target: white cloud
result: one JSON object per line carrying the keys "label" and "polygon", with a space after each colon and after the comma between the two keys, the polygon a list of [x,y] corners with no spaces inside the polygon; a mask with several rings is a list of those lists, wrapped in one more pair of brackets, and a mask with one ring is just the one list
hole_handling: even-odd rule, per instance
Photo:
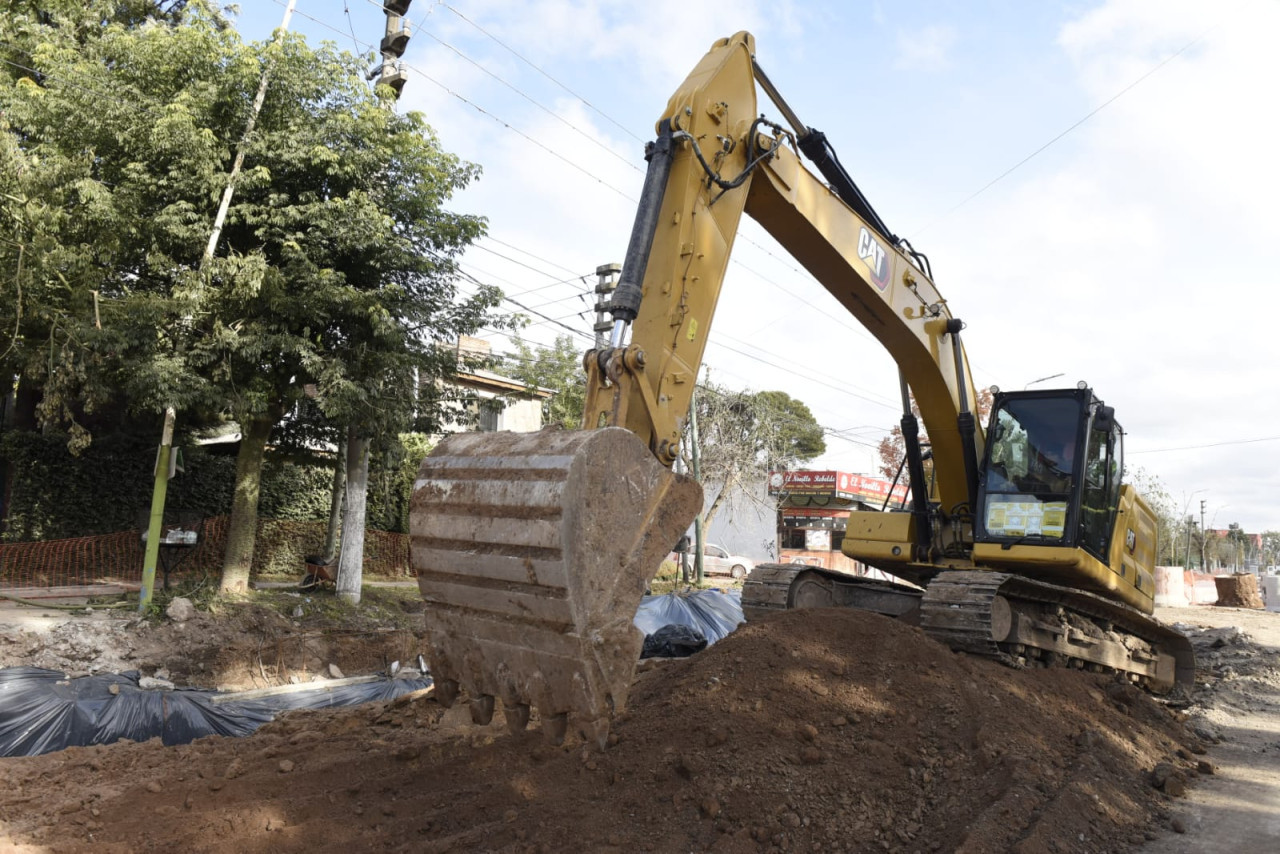
{"label": "white cloud", "polygon": [[1134,461],[1165,481],[1174,495],[1203,488],[1224,515],[1218,522],[1240,521],[1249,531],[1280,527],[1280,443],[1230,444],[1234,441],[1280,435],[1280,403],[1272,368],[1280,351],[1270,320],[1279,304],[1274,273],[1280,263],[1274,200],[1280,192],[1280,173],[1273,156],[1276,122],[1268,109],[1280,63],[1267,42],[1280,23],[1280,11],[1268,4],[1215,4],[1210,22],[1202,4],[1156,4],[1114,0],[1063,26],[1060,41],[1090,102],[1100,104],[1195,38],[1199,40],[1057,145],[1047,167],[1036,160],[964,209],[932,235],[952,274],[944,291],[972,323],[970,356],[1016,388],[1030,378],[1059,371],[1088,380],[1118,411]]}
{"label": "white cloud", "polygon": [[933,71],[945,68],[950,64],[949,53],[956,41],[958,34],[954,27],[942,23],[907,32],[899,31],[896,41],[897,55],[894,67],[911,70]]}

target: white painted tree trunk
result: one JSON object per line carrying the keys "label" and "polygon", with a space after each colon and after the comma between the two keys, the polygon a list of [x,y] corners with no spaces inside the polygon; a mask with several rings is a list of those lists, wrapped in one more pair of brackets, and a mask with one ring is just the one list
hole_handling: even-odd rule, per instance
{"label": "white painted tree trunk", "polygon": [[331,561],[337,556],[338,538],[342,520],[346,479],[346,462],[347,458],[345,444],[339,447],[334,466],[334,474],[331,489],[331,503],[329,519],[326,531],[326,537],[323,555],[325,559]]}
{"label": "white painted tree trunk", "polygon": [[339,597],[354,604],[360,602],[361,594],[363,550],[365,531],[370,439],[359,437],[354,426],[348,431],[346,505],[343,517],[341,544],[336,589]]}

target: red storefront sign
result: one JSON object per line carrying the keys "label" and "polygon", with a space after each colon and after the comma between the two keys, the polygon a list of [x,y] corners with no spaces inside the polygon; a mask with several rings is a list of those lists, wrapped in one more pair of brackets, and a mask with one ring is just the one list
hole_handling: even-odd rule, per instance
{"label": "red storefront sign", "polygon": [[[787,472],[772,472],[769,476],[769,494],[783,496],[787,495],[802,496],[828,496],[847,500],[882,501],[890,495],[891,482],[886,478],[835,471],[791,471]],[[900,484],[892,489],[893,498],[896,502],[906,500],[907,486]]]}
{"label": "red storefront sign", "polygon": [[840,473],[835,471],[789,471],[785,472],[771,472],[769,478],[769,494],[835,494]]}

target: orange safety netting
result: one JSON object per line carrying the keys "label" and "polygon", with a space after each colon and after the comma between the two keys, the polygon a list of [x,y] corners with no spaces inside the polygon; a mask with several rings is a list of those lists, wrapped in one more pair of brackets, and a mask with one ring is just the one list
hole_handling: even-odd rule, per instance
{"label": "orange safety netting", "polygon": [[[145,549],[139,531],[131,530],[102,535],[57,540],[0,544],[0,587],[20,588],[73,586],[113,582],[135,584],[141,581]],[[260,519],[251,574],[255,577],[298,577],[303,574],[305,557],[323,550],[325,523]],[[215,576],[220,572],[226,543],[227,516],[204,519],[197,544],[189,546],[162,545],[156,583],[163,577],[163,564],[171,567],[171,578],[209,574]],[[409,535],[383,531],[365,530],[363,575],[378,577],[409,577]]]}

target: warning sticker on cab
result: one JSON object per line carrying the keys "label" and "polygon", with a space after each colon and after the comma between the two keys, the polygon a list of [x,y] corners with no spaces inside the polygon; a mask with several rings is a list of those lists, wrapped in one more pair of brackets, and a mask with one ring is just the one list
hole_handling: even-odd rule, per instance
{"label": "warning sticker on cab", "polygon": [[1038,536],[1061,538],[1065,530],[1066,512],[1066,502],[1014,501],[1002,501],[992,497],[988,504],[985,524],[988,534],[1007,537]]}

